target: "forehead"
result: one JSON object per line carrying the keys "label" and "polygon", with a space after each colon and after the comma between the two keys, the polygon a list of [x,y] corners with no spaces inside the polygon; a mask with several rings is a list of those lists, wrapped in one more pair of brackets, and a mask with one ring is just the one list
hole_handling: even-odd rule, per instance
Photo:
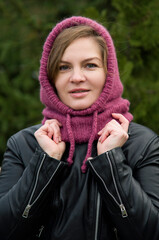
{"label": "forehead", "polygon": [[86,38],[82,38],[76,39],[66,48],[62,57],[62,59],[65,58],[73,56],[81,56],[94,57],[96,56],[101,57],[101,52],[100,47],[96,40],[92,37],[84,37]]}

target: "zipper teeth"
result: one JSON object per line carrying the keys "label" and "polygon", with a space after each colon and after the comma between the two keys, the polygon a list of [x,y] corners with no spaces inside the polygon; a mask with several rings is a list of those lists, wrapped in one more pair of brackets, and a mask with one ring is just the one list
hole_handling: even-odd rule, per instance
{"label": "zipper teeth", "polygon": [[123,218],[127,217],[128,215],[124,205],[123,206],[122,200],[120,196],[116,182],[114,175],[113,167],[108,153],[107,151],[106,153],[110,167],[113,180],[114,185],[120,202],[119,206],[121,211],[121,213]]}
{"label": "zipper teeth", "polygon": [[30,203],[36,188],[39,174],[40,170],[46,156],[46,154],[44,154],[41,164],[40,164],[36,178],[36,181],[31,195],[27,205],[24,211],[22,216],[25,218],[27,218],[29,214],[29,212],[31,208],[35,203],[41,195],[48,185],[52,179],[53,177],[56,173],[58,169],[62,163],[60,161],[56,169],[45,186],[44,187],[36,198],[32,203],[31,205]]}
{"label": "zipper teeth", "polygon": [[62,163],[60,162],[57,167],[53,174],[47,183],[44,187],[36,198],[31,205],[32,206],[37,200],[41,195],[46,188],[49,184],[53,177],[56,173],[58,169]]}
{"label": "zipper teeth", "polygon": [[108,189],[104,181],[97,172],[91,162],[89,162],[94,171],[99,178],[102,182],[106,190],[109,194],[114,200],[119,207],[120,207],[120,205],[115,198]]}
{"label": "zipper teeth", "polygon": [[95,238],[93,239],[97,240],[98,227],[99,223],[99,215],[100,201],[100,194],[98,191],[97,200],[97,206],[96,215],[96,219],[95,232]]}
{"label": "zipper teeth", "polygon": [[111,171],[114,184],[118,197],[121,204],[122,204],[122,202],[117,186],[116,181],[114,175],[114,173],[111,161],[110,162],[110,158],[108,152],[106,152],[106,153],[109,163]]}
{"label": "zipper teeth", "polygon": [[34,187],[29,200],[28,203],[28,205],[32,206],[31,205],[30,203],[31,201],[36,188],[38,180],[40,170],[45,159],[46,155],[45,153],[43,157],[40,165],[36,176],[36,179]]}

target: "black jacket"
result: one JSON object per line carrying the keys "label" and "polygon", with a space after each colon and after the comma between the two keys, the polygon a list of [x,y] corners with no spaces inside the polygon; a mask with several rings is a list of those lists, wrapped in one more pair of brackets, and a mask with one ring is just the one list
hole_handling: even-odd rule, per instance
{"label": "black jacket", "polygon": [[97,156],[96,149],[96,142],[94,142],[92,153],[92,158],[87,161],[88,170],[84,175],[80,169],[87,150],[87,144],[77,144],[74,156],[74,163],[70,168],[66,161],[68,154],[69,145],[68,143],[62,161],[59,161],[50,157],[44,152],[40,148],[33,134],[41,125],[34,126],[20,131],[9,139],[3,162],[2,171],[0,175],[0,240],[7,240],[30,239],[57,240],[102,240],[106,239],[110,240],[114,239],[127,240],[159,240],[159,137],[152,131],[138,124],[131,123],[129,129],[129,139],[122,148],[116,148],[101,155]]}

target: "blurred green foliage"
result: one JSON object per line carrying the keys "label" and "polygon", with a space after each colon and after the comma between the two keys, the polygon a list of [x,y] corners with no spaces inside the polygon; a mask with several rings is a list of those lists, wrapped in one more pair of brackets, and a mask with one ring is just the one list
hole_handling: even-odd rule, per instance
{"label": "blurred green foliage", "polygon": [[1,0],[0,5],[0,102],[0,153],[1,159],[6,146],[7,139],[14,133],[25,127],[39,123],[42,118],[41,112],[43,107],[39,100],[39,84],[38,80],[39,62],[41,55],[43,43],[51,29],[56,23],[64,18],[74,15],[80,15],[92,18],[100,22],[107,27],[113,37],[116,48],[118,59],[121,79],[124,85],[124,97],[130,100],[131,104],[130,109],[134,116],[134,121],[146,125],[159,133],[159,112],[158,108],[159,100],[159,33],[159,4],[158,0],[139,0],[128,0],[84,0],[76,2],[72,0],[55,1],[49,0]]}

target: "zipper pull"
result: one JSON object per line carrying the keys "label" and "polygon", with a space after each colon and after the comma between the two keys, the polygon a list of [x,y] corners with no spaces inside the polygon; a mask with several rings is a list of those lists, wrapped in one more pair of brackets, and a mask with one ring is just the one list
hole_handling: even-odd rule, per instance
{"label": "zipper pull", "polygon": [[117,229],[115,227],[114,230],[116,240],[119,240],[118,235]]}
{"label": "zipper pull", "polygon": [[28,204],[25,209],[22,216],[25,218],[28,218],[29,212],[31,208],[31,205]]}
{"label": "zipper pull", "polygon": [[121,213],[123,218],[127,217],[128,215],[124,205],[122,204],[120,204]]}
{"label": "zipper pull", "polygon": [[39,233],[36,235],[39,239],[41,236],[42,232],[44,228],[44,226],[42,225],[39,230]]}

